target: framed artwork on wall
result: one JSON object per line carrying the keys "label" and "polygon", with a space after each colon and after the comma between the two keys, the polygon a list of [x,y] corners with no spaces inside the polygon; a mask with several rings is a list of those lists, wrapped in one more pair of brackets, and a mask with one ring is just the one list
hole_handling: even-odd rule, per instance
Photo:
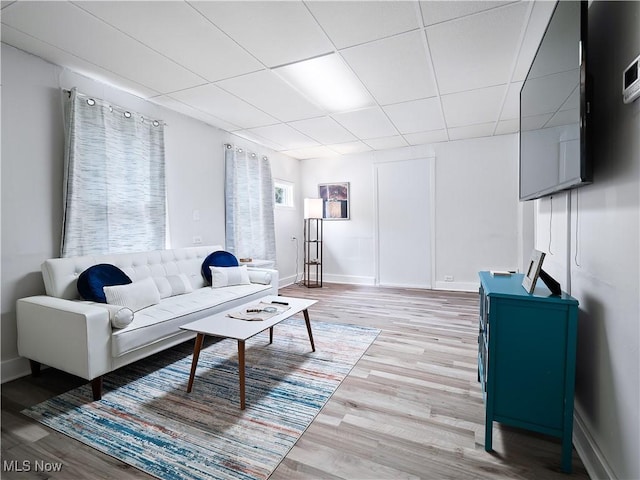
{"label": "framed artwork on wall", "polygon": [[348,220],[350,216],[349,182],[342,182],[340,183],[333,183],[319,184],[318,189],[319,196],[323,202],[323,218],[327,220]]}

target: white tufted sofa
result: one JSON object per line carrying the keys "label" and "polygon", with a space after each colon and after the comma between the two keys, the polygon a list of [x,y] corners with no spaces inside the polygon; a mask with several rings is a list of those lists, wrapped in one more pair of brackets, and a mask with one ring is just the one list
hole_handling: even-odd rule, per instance
{"label": "white tufted sofa", "polygon": [[[262,274],[265,281],[271,279],[269,284],[255,283],[217,288],[206,286],[201,274],[202,261],[213,251],[222,250],[221,246],[202,246],[129,254],[102,255],[49,259],[42,264],[46,295],[23,298],[17,301],[18,353],[31,361],[32,374],[38,375],[41,363],[92,381],[94,400],[102,397],[102,375],[118,368],[194,337],[195,333],[183,331],[179,327],[184,324],[267,295],[278,295],[278,270],[254,269],[252,273]],[[135,312],[133,321],[123,329],[112,328],[109,309],[105,305],[81,300],[77,290],[77,278],[86,268],[101,263],[113,264],[123,270],[134,282],[147,278],[185,273],[189,278],[193,288],[192,292],[165,298],[159,303]]]}

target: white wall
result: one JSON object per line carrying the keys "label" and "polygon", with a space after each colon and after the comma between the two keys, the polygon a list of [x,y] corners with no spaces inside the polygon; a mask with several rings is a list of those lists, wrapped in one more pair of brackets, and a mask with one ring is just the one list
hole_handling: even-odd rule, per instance
{"label": "white wall", "polygon": [[470,290],[477,290],[477,271],[494,269],[513,270],[519,269],[518,248],[518,194],[517,189],[518,167],[518,146],[516,134],[479,139],[453,142],[436,146],[436,287],[446,288],[445,276],[453,276],[455,283],[460,283]]}
{"label": "white wall", "polygon": [[374,254],[373,203],[373,169],[370,156],[345,156],[336,158],[307,160],[301,162],[301,186],[303,198],[318,198],[318,183],[350,182],[350,220],[323,221],[323,279],[327,282],[373,284],[375,276]]}
{"label": "white wall", "polygon": [[543,267],[557,279],[580,303],[576,381],[576,417],[574,443],[592,478],[640,479],[640,151],[640,100],[626,106],[622,102],[620,81],[623,70],[640,52],[640,2],[593,2],[589,9],[589,34],[588,67],[592,74],[594,90],[591,149],[594,163],[594,184],[570,192],[536,201],[536,248],[548,252],[550,242],[552,254],[545,258]]}
{"label": "white wall", "polygon": [[[224,142],[233,143],[270,158],[274,176],[297,184],[299,180],[299,162],[196,120],[164,108],[117,89],[56,66],[2,43],[2,289],[1,352],[3,381],[27,373],[26,361],[17,358],[16,339],[15,303],[18,298],[45,293],[39,266],[45,259],[59,256],[61,231],[63,159],[64,146],[62,104],[60,89],[76,86],[81,91],[154,118],[166,121],[165,140],[167,168],[167,190],[171,247],[191,246],[195,236],[200,236],[204,245],[224,244]],[[284,280],[295,277],[295,243],[283,241],[284,236],[301,233],[300,210],[284,212],[277,209],[275,214],[277,243],[277,265]],[[193,220],[196,209],[201,220]]]}
{"label": "white wall", "polygon": [[[280,277],[280,285],[287,285],[301,280],[301,271],[299,267],[303,253],[302,248],[303,221],[301,189],[300,182],[300,162],[295,159],[274,153],[271,156],[278,159],[271,164],[273,178],[286,181],[293,184],[294,194],[294,207],[276,207],[275,214],[276,246],[277,267]],[[291,237],[296,237],[297,241],[292,241]]]}
{"label": "white wall", "polygon": [[[373,284],[375,280],[375,216],[373,166],[375,162],[385,162],[416,158],[435,157],[435,276],[433,280],[435,288],[472,291],[478,289],[477,271],[485,269],[518,269],[521,263],[519,257],[519,237],[520,211],[517,198],[517,135],[506,135],[385,151],[348,155],[337,158],[316,159],[301,162],[301,183],[304,197],[317,197],[317,185],[321,183],[349,181],[351,189],[351,221],[325,221],[324,234],[324,272],[326,281]],[[407,252],[407,267],[410,268],[410,252]],[[426,178],[424,189],[431,188]],[[453,281],[445,281],[445,276],[453,277]]]}

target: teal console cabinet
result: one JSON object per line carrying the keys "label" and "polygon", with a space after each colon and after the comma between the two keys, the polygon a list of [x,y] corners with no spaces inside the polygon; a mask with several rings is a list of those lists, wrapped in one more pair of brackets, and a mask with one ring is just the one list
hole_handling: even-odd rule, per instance
{"label": "teal console cabinet", "polygon": [[492,451],[493,421],[562,438],[562,470],[570,474],[571,470],[578,301],[563,292],[561,296],[553,296],[540,279],[533,294],[529,294],[522,286],[523,275],[493,276],[488,272],[480,272],[480,300],[478,376],[483,392],[486,419],[485,430],[485,451]]}

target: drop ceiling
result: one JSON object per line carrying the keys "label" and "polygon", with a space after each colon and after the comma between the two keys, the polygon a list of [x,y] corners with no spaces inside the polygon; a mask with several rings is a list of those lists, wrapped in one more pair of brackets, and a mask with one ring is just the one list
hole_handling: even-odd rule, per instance
{"label": "drop ceiling", "polygon": [[[90,77],[103,81],[160,105],[185,114],[295,158],[303,159],[518,132],[519,92],[555,3],[547,1],[475,1],[76,1],[3,1],[1,16],[3,42]],[[340,56],[372,98],[371,107],[330,113],[284,80],[276,67],[332,53]]]}

